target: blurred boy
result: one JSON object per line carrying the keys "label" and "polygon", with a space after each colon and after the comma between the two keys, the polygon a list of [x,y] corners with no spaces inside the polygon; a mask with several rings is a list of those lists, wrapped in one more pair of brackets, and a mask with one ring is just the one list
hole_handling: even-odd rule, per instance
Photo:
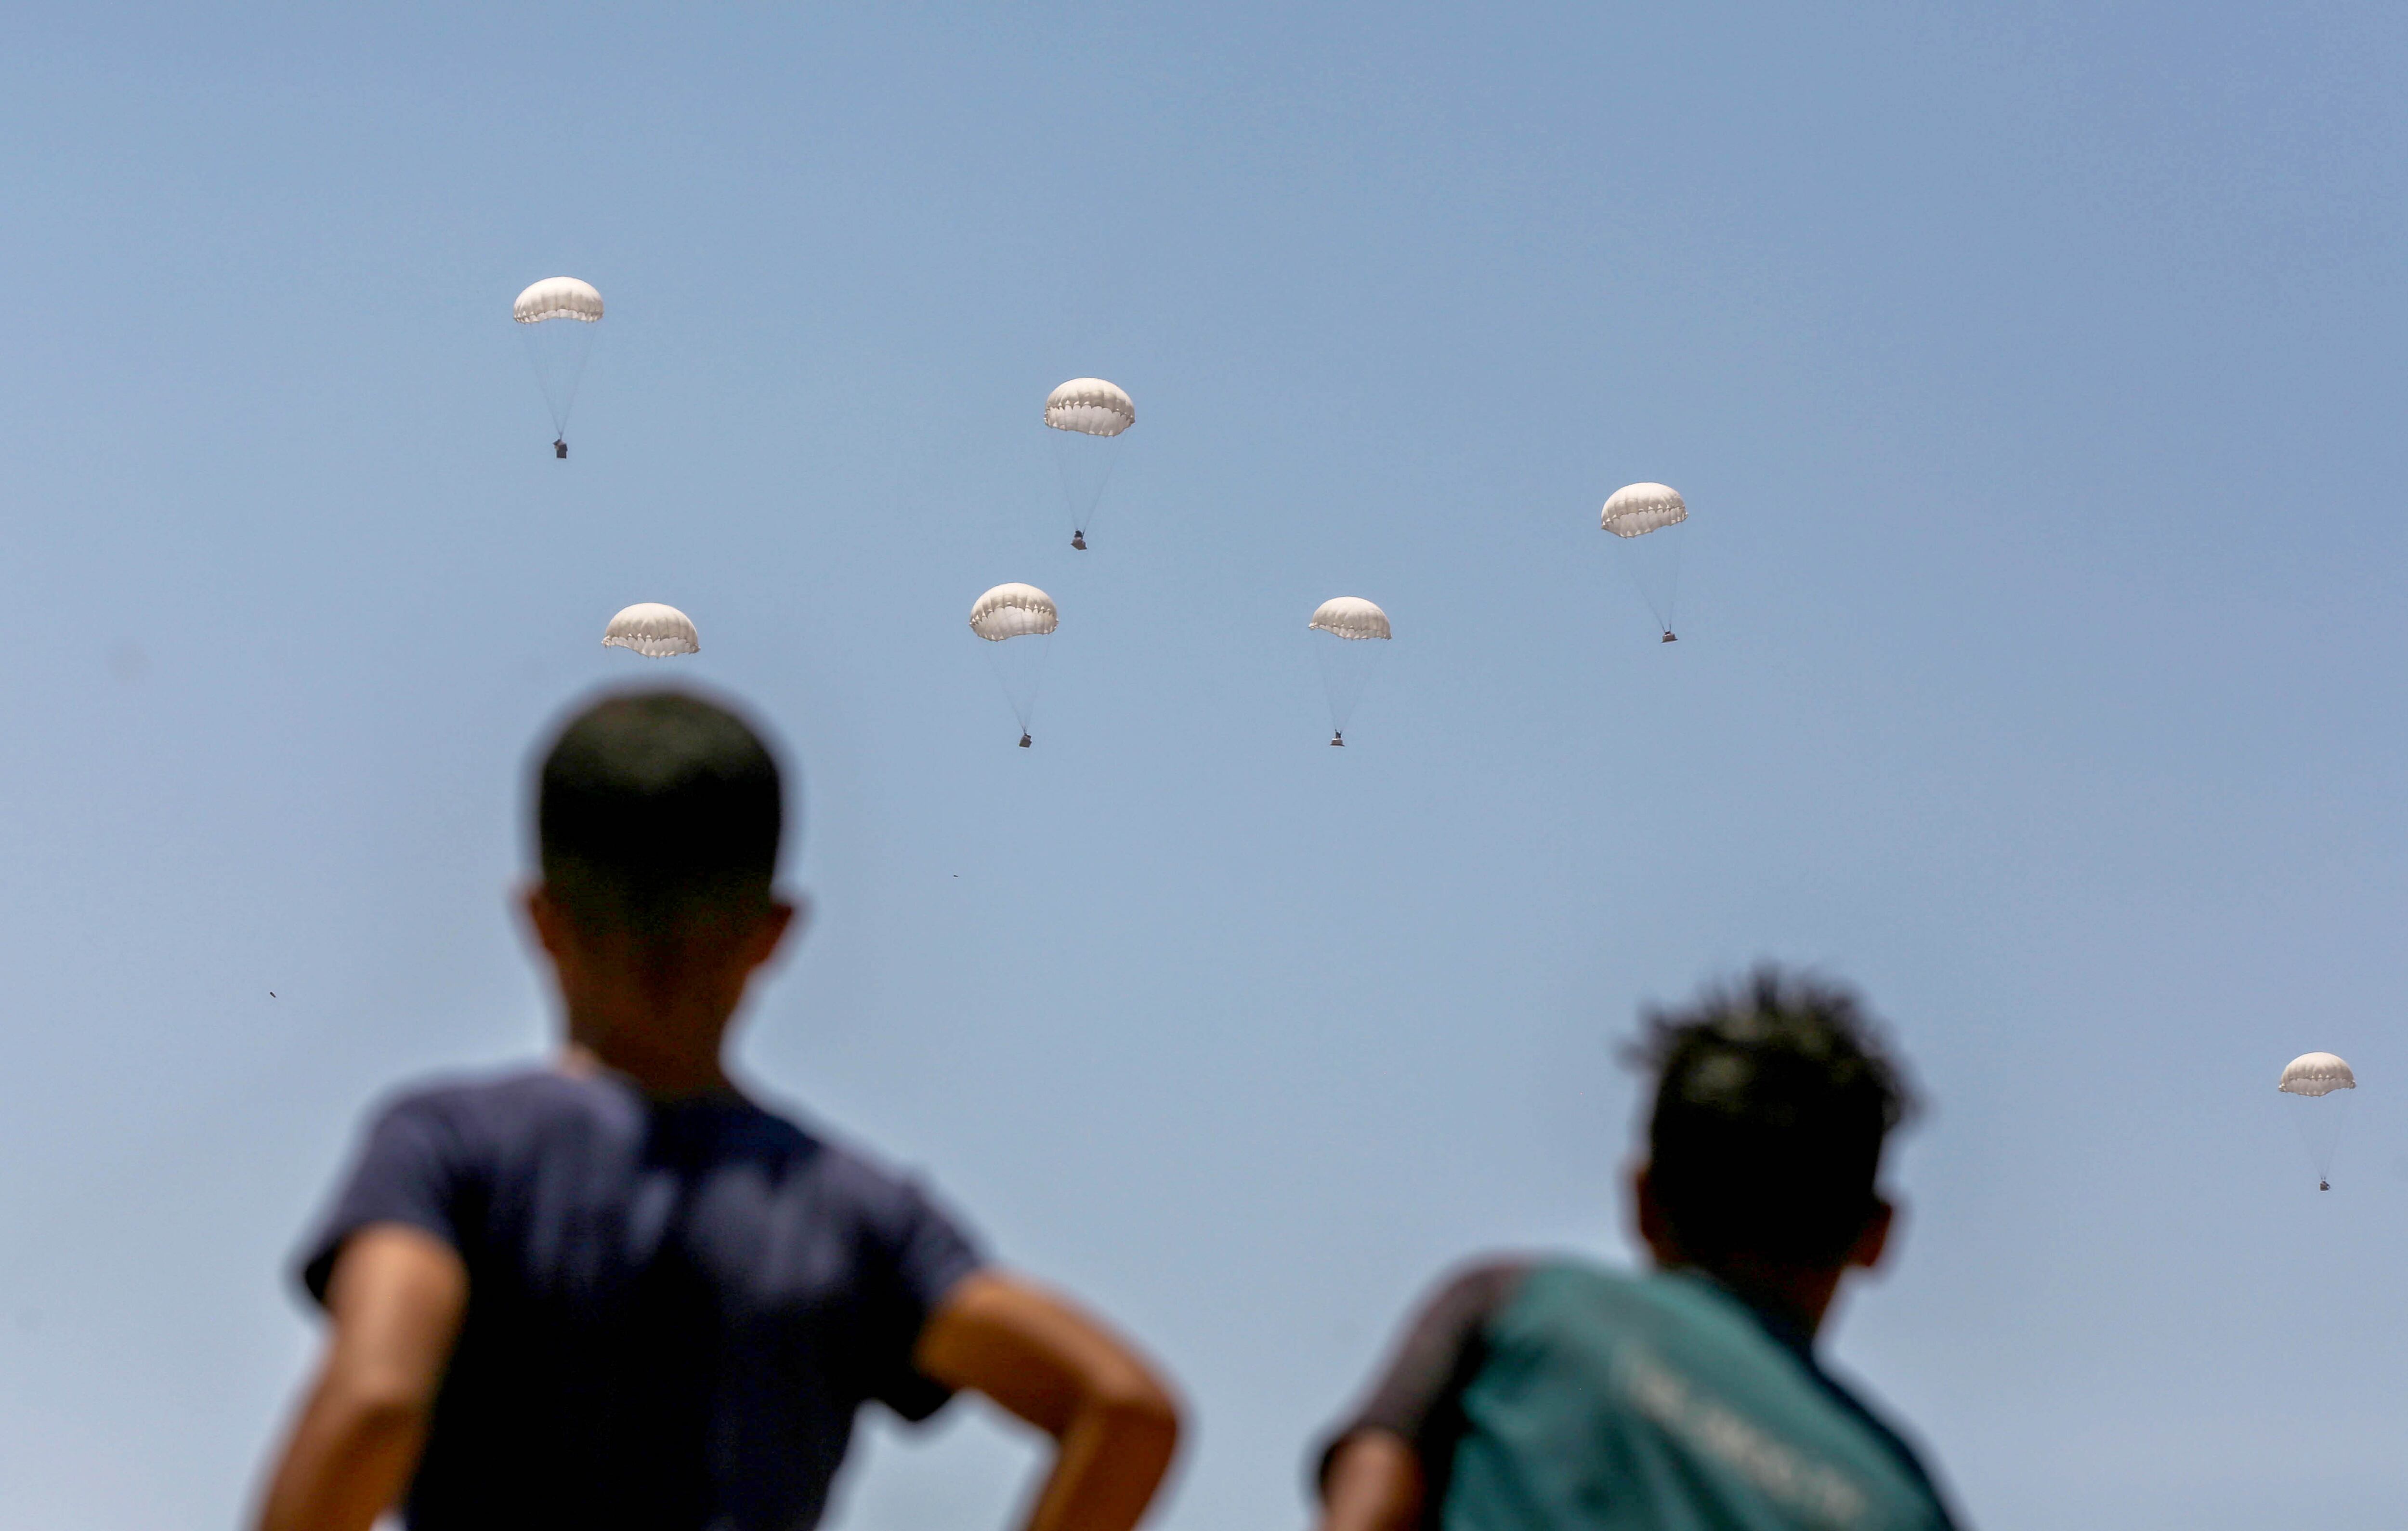
{"label": "blurred boy", "polygon": [[1687,1011],[1651,1017],[1644,1054],[1659,1076],[1650,1124],[1650,1160],[1632,1176],[1638,1230],[1654,1256],[1654,1274],[1628,1275],[1566,1259],[1492,1261],[1457,1275],[1425,1306],[1369,1395],[1320,1458],[1321,1531],[1788,1531],[1810,1527],[1942,1531],[1952,1524],[1937,1491],[1908,1444],[1818,1366],[1812,1344],[1846,1272],[1883,1258],[1894,1210],[1875,1189],[1883,1142],[1910,1106],[1904,1087],[1846,993],[1766,969],[1738,992],[1711,992]]}
{"label": "blurred boy", "polygon": [[362,1531],[397,1503],[413,1531],[573,1526],[581,1531],[806,1531],[819,1520],[860,1405],[873,1398],[916,1422],[961,1389],[977,1390],[1055,1439],[1051,1472],[1025,1522],[1032,1531],[1126,1531],[1144,1511],[1172,1456],[1177,1421],[1167,1384],[1125,1342],[1065,1301],[987,1264],[966,1232],[916,1184],[754,1104],[724,1072],[724,1040],[750,979],[778,950],[799,913],[773,888],[783,812],[779,770],[759,737],[727,709],[673,691],[606,698],[570,720],[541,764],[537,812],[541,875],[523,902],[563,999],[567,1042],[553,1063],[410,1091],[385,1107],[303,1264],[303,1281],[333,1320],[323,1360],[266,1490],[260,1531]]}

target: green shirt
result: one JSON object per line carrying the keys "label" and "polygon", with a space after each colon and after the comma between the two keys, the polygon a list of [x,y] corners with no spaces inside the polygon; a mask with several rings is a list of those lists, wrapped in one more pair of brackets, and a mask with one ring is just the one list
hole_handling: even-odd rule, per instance
{"label": "green shirt", "polygon": [[1438,1517],[1445,1531],[1944,1531],[1952,1523],[1934,1489],[1904,1444],[1821,1371],[1803,1343],[1785,1343],[1758,1314],[1707,1278],[1684,1273],[1633,1276],[1557,1261],[1532,1266],[1484,1327],[1481,1361],[1460,1393],[1461,1426]]}

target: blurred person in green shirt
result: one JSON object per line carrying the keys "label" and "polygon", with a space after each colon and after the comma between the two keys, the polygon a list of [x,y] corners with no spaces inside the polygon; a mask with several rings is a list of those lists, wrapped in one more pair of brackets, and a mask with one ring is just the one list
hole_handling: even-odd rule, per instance
{"label": "blurred person in green shirt", "polygon": [[1636,1220],[1655,1269],[1633,1275],[1567,1257],[1488,1259],[1464,1268],[1426,1301],[1369,1392],[1317,1458],[1322,1531],[1948,1531],[1955,1524],[1934,1481],[1901,1436],[1821,1367],[1813,1344],[1845,1276],[1885,1257],[1895,1210],[1876,1187],[1884,1143],[1914,1105],[1900,1073],[1849,991],[1768,967],[1683,1009],[1651,1015],[1637,1056],[1656,1074],[1646,1161],[1631,1176]]}

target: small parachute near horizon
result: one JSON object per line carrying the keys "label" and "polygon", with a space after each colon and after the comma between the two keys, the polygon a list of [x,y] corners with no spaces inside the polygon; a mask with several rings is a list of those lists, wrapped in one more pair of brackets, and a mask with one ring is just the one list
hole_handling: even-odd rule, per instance
{"label": "small parachute near horizon", "polygon": [[603,645],[625,648],[647,657],[664,657],[696,654],[699,650],[698,632],[694,623],[681,610],[658,602],[642,602],[624,608],[609,620],[602,640]]}
{"label": "small parachute near horizon", "polygon": [[1029,584],[1012,582],[992,587],[974,601],[968,623],[975,635],[993,646],[988,651],[1002,687],[1021,727],[1019,747],[1031,747],[1030,720],[1050,644],[1039,643],[1011,646],[1010,640],[1049,637],[1058,628],[1058,611],[1051,596]]}
{"label": "small parachute near horizon", "polygon": [[1102,493],[1120,453],[1112,441],[1134,426],[1136,415],[1130,395],[1112,383],[1098,378],[1074,378],[1055,387],[1046,399],[1044,425],[1060,434],[1054,438],[1055,457],[1073,527],[1072,548],[1086,551],[1085,533],[1092,524]]}
{"label": "small parachute near horizon", "polygon": [[1383,608],[1360,597],[1338,597],[1323,602],[1313,613],[1308,628],[1340,641],[1336,647],[1323,643],[1315,645],[1323,673],[1333,726],[1332,747],[1343,747],[1343,729],[1358,702],[1382,650],[1366,644],[1392,639],[1392,626]]}
{"label": "small parachute near horizon", "polygon": [[2327,1103],[2325,1098],[2358,1088],[2353,1069],[2345,1061],[2331,1053],[2319,1051],[2300,1055],[2286,1066],[2277,1084],[2279,1091],[2311,1104],[2296,1108],[2301,1113],[2297,1119],[2312,1160],[2317,1169],[2320,1191],[2329,1191],[2329,1169],[2350,1097],[2344,1095],[2336,1103]]}
{"label": "small parachute near horizon", "polygon": [[[1673,628],[1678,589],[1681,536],[1675,529],[1689,518],[1683,496],[1666,484],[1648,482],[1625,485],[1607,498],[1600,514],[1600,527],[1625,541],[1626,556],[1635,584],[1654,615],[1665,644],[1678,640]],[[1643,543],[1637,539],[1655,538]]]}
{"label": "small parachute near horizon", "polygon": [[555,426],[555,457],[566,459],[566,423],[590,354],[595,329],[605,311],[599,290],[578,278],[551,276],[527,286],[514,301],[512,316],[527,341],[528,353]]}

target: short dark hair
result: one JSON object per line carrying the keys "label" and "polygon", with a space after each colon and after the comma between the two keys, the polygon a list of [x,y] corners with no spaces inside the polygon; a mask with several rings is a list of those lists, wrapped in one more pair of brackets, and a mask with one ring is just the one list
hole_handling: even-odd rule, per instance
{"label": "short dark hair", "polygon": [[760,734],[730,707],[674,688],[610,693],[578,711],[559,730],[538,771],[537,832],[541,871],[550,897],[579,922],[649,935],[672,933],[740,904],[767,900],[776,871],[783,817],[781,771]]}
{"label": "short dark hair", "polygon": [[1916,1106],[1910,1088],[1853,990],[1765,964],[1737,983],[1713,985],[1686,1007],[1648,1011],[1635,1054],[1658,1078],[1649,1126],[1651,1188],[1673,1235],[1689,1257],[1709,1267],[1737,1253],[1815,1266],[1839,1264],[1871,1215],[1883,1141]]}

